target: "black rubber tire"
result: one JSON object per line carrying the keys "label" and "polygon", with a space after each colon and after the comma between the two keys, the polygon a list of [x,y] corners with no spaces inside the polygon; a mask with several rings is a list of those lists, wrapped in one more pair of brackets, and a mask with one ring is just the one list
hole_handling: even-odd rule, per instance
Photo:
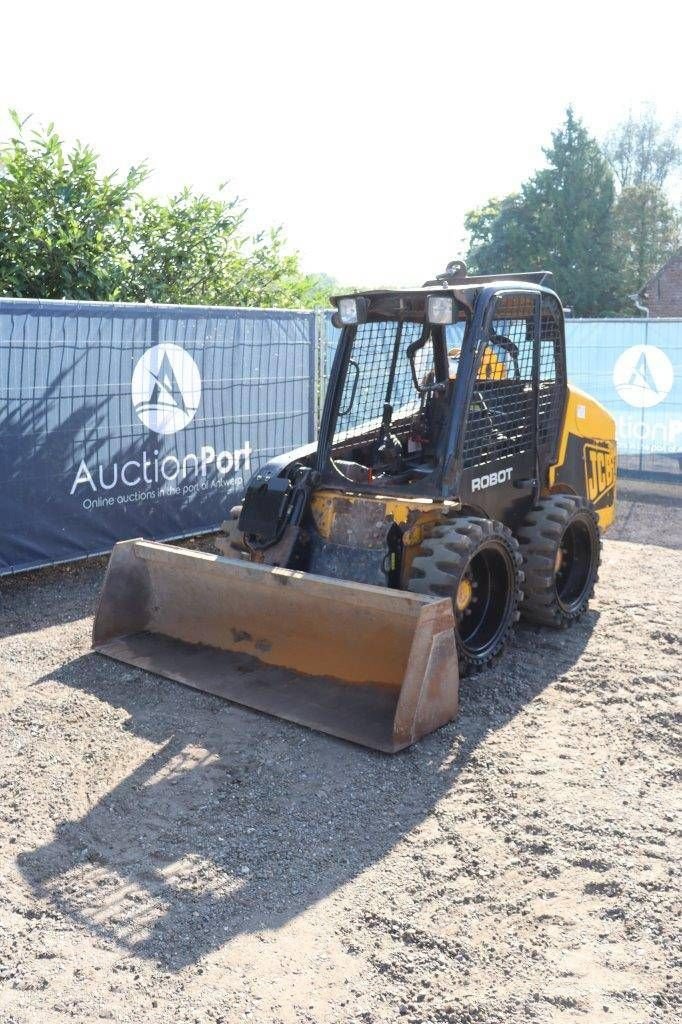
{"label": "black rubber tire", "polygon": [[[568,494],[556,494],[540,500],[517,533],[521,548],[525,575],[524,596],[520,613],[529,622],[565,629],[583,616],[593,595],[601,558],[601,545],[597,514],[591,502],[584,498]],[[563,563],[557,568],[561,550]]]}
{"label": "black rubber tire", "polygon": [[[456,623],[455,634],[458,652],[460,677],[485,668],[502,653],[510,633],[518,619],[523,583],[522,561],[517,540],[501,522],[476,517],[461,517],[430,528],[412,562],[407,589],[417,593],[452,597]],[[459,611],[455,600],[460,584],[465,578],[472,581],[483,596],[472,596],[471,605],[482,602],[480,609],[470,608]]]}

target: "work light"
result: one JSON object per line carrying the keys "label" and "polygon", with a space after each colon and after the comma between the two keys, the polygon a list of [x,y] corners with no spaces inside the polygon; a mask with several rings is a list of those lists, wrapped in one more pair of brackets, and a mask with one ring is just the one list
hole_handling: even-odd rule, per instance
{"label": "work light", "polygon": [[452,295],[432,295],[427,297],[427,319],[430,324],[449,324],[453,323],[455,318],[454,312],[454,301]]}
{"label": "work light", "polygon": [[339,318],[342,324],[347,325],[358,324],[358,308],[357,299],[352,298],[340,298],[338,301],[338,308]]}
{"label": "work light", "polygon": [[336,321],[335,326],[348,326],[363,323],[367,317],[368,305],[368,300],[362,296],[357,296],[353,297],[342,297],[335,300],[337,305],[337,313],[333,320]]}

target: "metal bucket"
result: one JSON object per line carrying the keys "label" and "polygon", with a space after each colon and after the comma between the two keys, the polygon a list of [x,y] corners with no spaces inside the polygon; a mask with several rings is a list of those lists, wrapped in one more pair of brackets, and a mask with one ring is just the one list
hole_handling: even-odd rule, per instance
{"label": "metal bucket", "polygon": [[266,566],[141,540],[118,543],[112,552],[93,628],[93,647],[97,652],[232,701],[381,751],[396,752],[455,717],[457,712],[458,672],[451,601]]}

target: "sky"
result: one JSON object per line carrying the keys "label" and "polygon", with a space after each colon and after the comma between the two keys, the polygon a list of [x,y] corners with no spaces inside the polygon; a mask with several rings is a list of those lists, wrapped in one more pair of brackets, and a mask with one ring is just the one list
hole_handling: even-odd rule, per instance
{"label": "sky", "polygon": [[246,200],[253,229],[281,224],[305,271],[328,273],[343,285],[418,285],[465,252],[464,214],[492,197],[512,191],[543,162],[542,151],[570,103],[599,139],[641,103],[653,102],[662,120],[672,120],[682,107],[679,44],[671,0],[649,0],[645,7],[625,0],[484,3],[331,0],[242,3],[64,0],[59,3],[27,1],[3,7],[0,67],[0,140],[9,134],[8,107],[42,122],[53,121],[63,137],[90,143],[101,156],[103,170],[122,169],[145,160],[155,169],[146,189],[164,196],[186,185],[215,195],[221,181]]}

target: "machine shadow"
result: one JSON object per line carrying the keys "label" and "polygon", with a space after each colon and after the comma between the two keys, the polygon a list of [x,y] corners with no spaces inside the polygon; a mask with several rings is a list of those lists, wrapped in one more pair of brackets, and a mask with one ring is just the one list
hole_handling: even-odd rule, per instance
{"label": "machine shadow", "polygon": [[[6,524],[0,534],[0,638],[82,619],[95,607],[101,582],[103,555],[91,555],[92,549],[109,552],[117,541],[141,536],[157,540],[172,536],[182,540],[200,536],[208,530],[217,530],[241,495],[241,478],[212,471],[204,481],[196,472],[181,480],[178,494],[153,503],[116,507],[116,516],[106,521],[100,508],[97,525],[90,534],[85,515],[76,502],[72,510],[47,498],[36,501],[36,481],[52,480],[63,497],[69,495],[79,460],[92,467],[102,459],[105,480],[112,480],[115,463],[137,462],[163,443],[158,434],[135,427],[137,433],[110,452],[109,407],[118,397],[112,392],[85,401],[62,419],[59,409],[71,395],[70,383],[87,357],[87,352],[74,353],[44,386],[36,376],[31,400],[0,404],[0,523]],[[57,606],[49,601],[54,584],[67,573],[70,582]],[[94,493],[85,485],[86,498]],[[161,511],[161,522],[154,518]]]}
{"label": "machine shadow", "polygon": [[[85,618],[95,604],[102,574],[101,556],[90,556],[91,543],[81,543],[65,518],[64,507],[58,507],[48,499],[36,502],[36,480],[59,481],[64,493],[68,495],[76,463],[74,453],[76,445],[86,463],[95,463],[107,445],[107,409],[112,399],[109,394],[86,401],[62,420],[56,412],[69,394],[68,383],[87,356],[84,351],[71,360],[42,388],[37,382],[34,390],[41,393],[29,402],[16,401],[0,410],[0,435],[3,441],[0,451],[0,521],[9,524],[0,535],[0,640],[17,632],[28,632]],[[132,439],[116,454],[122,462],[140,457],[146,438]],[[55,604],[53,590],[66,573],[69,586],[61,587],[60,602]],[[112,534],[105,542],[112,546],[117,538]],[[38,567],[15,571],[17,565]]]}
{"label": "machine shadow", "polygon": [[[440,799],[451,791],[477,747],[576,663],[589,640],[598,615],[591,611],[580,624],[562,634],[526,627],[520,628],[502,664],[462,684],[460,718],[410,750],[395,756],[382,755],[228,703],[92,654],[78,659],[42,679],[78,688],[130,715],[123,728],[157,747],[154,753],[114,787],[81,819],[59,823],[52,841],[17,858],[20,868],[36,897],[105,940],[135,956],[152,960],[172,972],[196,963],[237,935],[277,928],[344,885],[380,859],[429,814]],[[112,727],[110,758],[114,764],[120,739]]]}

